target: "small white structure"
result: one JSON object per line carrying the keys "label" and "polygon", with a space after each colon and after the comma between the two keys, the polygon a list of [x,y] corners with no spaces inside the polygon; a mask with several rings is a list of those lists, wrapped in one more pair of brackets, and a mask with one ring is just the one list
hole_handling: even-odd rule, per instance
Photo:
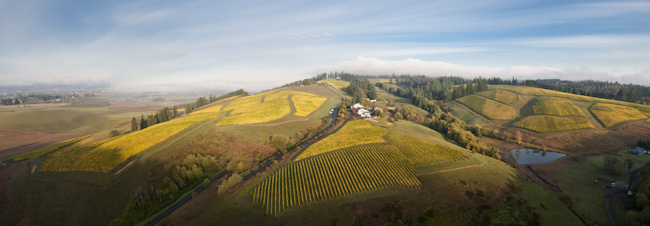
{"label": "small white structure", "polygon": [[358,111],[360,109],[365,109],[365,107],[359,103],[356,103],[350,106],[351,111],[353,109]]}
{"label": "small white structure", "polygon": [[370,100],[370,102],[374,103],[378,100],[372,99],[374,100]]}
{"label": "small white structure", "polygon": [[614,181],[616,182],[612,182],[611,185],[612,187],[628,190],[629,188],[629,186],[625,183],[621,181]]}
{"label": "small white structure", "polygon": [[365,109],[361,109],[357,110],[357,112],[358,113],[360,117],[365,118],[370,118],[371,116],[371,112]]}

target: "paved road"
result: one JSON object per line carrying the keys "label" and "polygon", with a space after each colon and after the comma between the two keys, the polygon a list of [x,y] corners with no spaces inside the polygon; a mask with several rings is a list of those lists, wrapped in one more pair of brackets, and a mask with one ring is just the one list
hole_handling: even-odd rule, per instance
{"label": "paved road", "polygon": [[[620,194],[626,194],[627,192],[626,190],[617,188],[608,188],[605,193],[604,196],[603,200],[605,208],[610,224],[610,226],[616,226],[618,225],[614,216],[612,212],[611,207],[610,200],[613,195]],[[629,181],[628,182],[629,186],[631,186],[635,183],[638,178],[638,174],[641,168],[640,168],[636,170],[635,170],[630,173]],[[646,163],[645,167],[646,166],[650,166],[650,163]]]}
{"label": "paved road", "polygon": [[[177,202],[172,205],[165,210],[159,215],[144,224],[144,226],[153,226],[159,223],[165,218],[181,207],[192,199],[192,194],[188,194]],[[314,141],[316,141],[323,138],[318,136],[322,134],[334,124],[338,116],[338,108],[337,106],[331,115],[332,119],[329,125],[315,136],[301,145],[304,151],[304,145],[310,146]],[[257,174],[271,165],[273,161],[270,161],[264,165],[256,170],[246,175],[242,178],[242,182],[251,178]],[[228,174],[227,170],[223,171],[214,177],[210,179],[210,183],[212,183]],[[205,189],[203,185],[199,185],[193,192],[199,193]],[[284,155],[280,155],[273,160],[280,160]]]}

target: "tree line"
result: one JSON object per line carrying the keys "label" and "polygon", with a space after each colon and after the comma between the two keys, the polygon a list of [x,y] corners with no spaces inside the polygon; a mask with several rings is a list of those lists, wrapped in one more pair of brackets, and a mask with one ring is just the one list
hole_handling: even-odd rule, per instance
{"label": "tree line", "polygon": [[499,78],[488,79],[488,84],[497,85],[501,84],[506,85],[520,85],[546,89],[569,93],[575,94],[615,100],[648,105],[650,102],[650,87],[641,85],[629,84],[621,84],[617,82],[610,82],[594,81],[590,80],[586,81],[572,81],[556,79],[543,79],[519,81],[515,79],[506,80]]}
{"label": "tree line", "polygon": [[[498,159],[502,158],[495,147],[490,147],[480,141],[477,137],[488,136],[501,139],[504,137],[496,130],[479,127],[481,126],[469,125],[452,115],[447,108],[444,112],[440,107],[437,98],[441,97],[441,93],[449,93],[449,98],[453,97],[455,92],[458,96],[487,90],[487,80],[483,79],[467,80],[457,77],[430,78],[422,76],[412,76],[404,75],[402,76],[390,78],[389,83],[393,82],[409,88],[396,88],[378,84],[375,85],[399,96],[410,99],[415,106],[425,110],[430,114],[423,115],[412,109],[405,107],[397,107],[391,111],[394,120],[399,120],[404,119],[421,124],[444,134],[451,140],[471,151],[476,152]],[[368,80],[359,76],[347,74],[341,77],[351,81],[350,86],[344,90],[353,96],[353,102],[358,98],[368,93],[367,89],[371,89],[376,96],[375,86],[368,87]],[[450,90],[442,90],[446,88]]]}

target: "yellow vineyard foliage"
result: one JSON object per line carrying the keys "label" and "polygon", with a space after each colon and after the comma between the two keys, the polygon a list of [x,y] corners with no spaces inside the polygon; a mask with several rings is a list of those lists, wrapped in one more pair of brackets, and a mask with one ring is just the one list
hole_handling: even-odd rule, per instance
{"label": "yellow vineyard foliage", "polygon": [[489,90],[477,93],[477,94],[490,99],[498,101],[503,103],[510,104],[520,100],[520,95],[517,94],[512,92],[499,89],[494,89],[496,90]]}
{"label": "yellow vineyard foliage", "polygon": [[321,97],[314,95],[308,94],[304,94],[293,94],[291,98],[296,111],[293,115],[302,116],[306,116],[310,114],[314,111],[318,109],[328,98]]}
{"label": "yellow vineyard foliage", "polygon": [[326,80],[321,80],[317,82],[320,83],[324,83],[328,84],[333,87],[339,90],[340,90],[349,86],[349,82],[341,80],[333,79],[324,79]]}
{"label": "yellow vineyard foliage", "polygon": [[634,120],[645,119],[647,117],[636,109],[635,108],[618,105],[601,103],[596,103],[589,109],[598,119],[602,123],[607,127],[610,127],[622,122]]}
{"label": "yellow vineyard foliage", "polygon": [[267,122],[281,118],[291,113],[291,109],[289,101],[290,95],[296,111],[295,115],[302,116],[306,116],[321,106],[327,99],[323,98],[308,93],[293,91],[282,91],[274,92],[270,91],[250,96],[236,99],[229,103],[223,110],[226,111],[231,111],[229,116],[222,119],[215,124],[219,126],[258,123]]}
{"label": "yellow vineyard foliage", "polygon": [[387,130],[386,128],[373,126],[368,122],[364,120],[354,120],[347,123],[335,133],[315,143],[302,152],[296,159],[296,161],[331,151],[352,146],[364,144],[385,142],[382,136],[386,134]]}
{"label": "yellow vineyard foliage", "polygon": [[534,114],[539,115],[545,115],[568,116],[584,116],[584,113],[575,105],[571,101],[567,99],[554,97],[537,97],[537,101],[533,107]]}
{"label": "yellow vineyard foliage", "polygon": [[592,124],[587,118],[583,117],[564,117],[560,116],[540,115],[535,115],[524,118],[519,121],[514,123],[514,126],[522,128],[541,133],[562,131],[582,129],[591,128],[595,128]]}
{"label": "yellow vineyard foliage", "polygon": [[129,158],[157,144],[188,127],[203,121],[218,117],[220,112],[195,115],[172,120],[154,125],[145,129],[130,133],[111,139],[90,144],[85,144],[67,151],[58,151],[48,156],[43,163],[40,171],[50,171],[61,172],[78,171],[109,172]]}
{"label": "yellow vineyard foliage", "polygon": [[507,105],[486,98],[481,96],[475,95],[471,95],[456,99],[458,102],[462,103],[470,108],[475,111],[491,119],[504,120],[510,120],[514,118],[516,114],[515,110]]}

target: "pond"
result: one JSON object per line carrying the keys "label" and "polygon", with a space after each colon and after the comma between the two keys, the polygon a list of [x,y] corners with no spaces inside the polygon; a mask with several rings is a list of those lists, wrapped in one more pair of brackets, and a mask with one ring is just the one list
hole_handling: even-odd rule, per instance
{"label": "pond", "polygon": [[515,159],[518,164],[539,164],[552,162],[563,157],[567,154],[562,153],[547,151],[545,152],[537,150],[529,149],[513,149],[509,151]]}

